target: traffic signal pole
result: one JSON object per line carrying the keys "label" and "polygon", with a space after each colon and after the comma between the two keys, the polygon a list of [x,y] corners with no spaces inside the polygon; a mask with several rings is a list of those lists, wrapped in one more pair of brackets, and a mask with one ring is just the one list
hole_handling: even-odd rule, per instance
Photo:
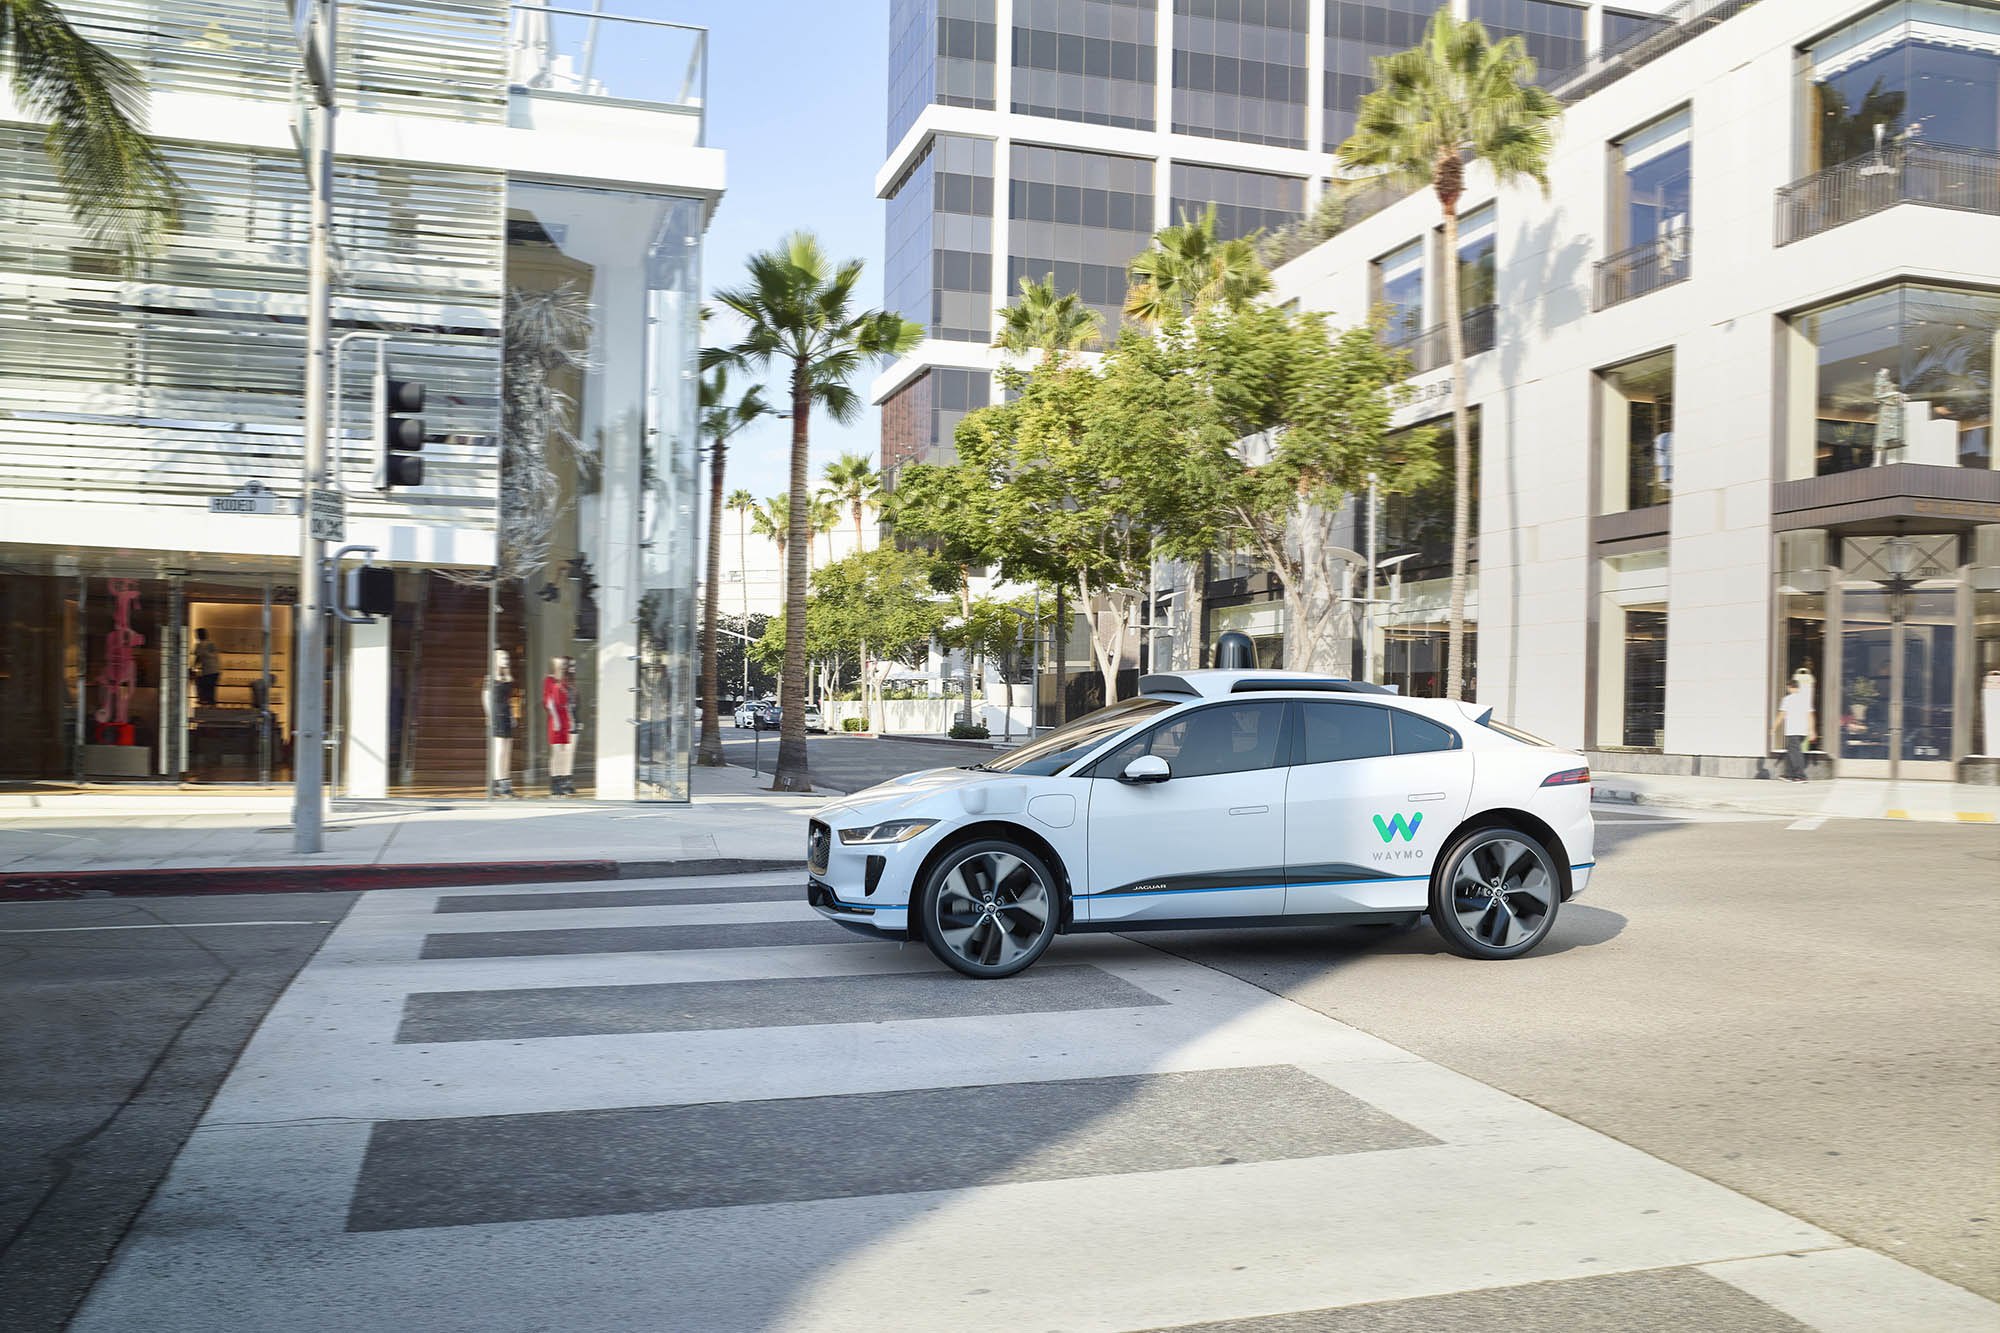
{"label": "traffic signal pole", "polygon": [[294,752],[293,851],[304,856],[323,852],[324,754],[326,655],[326,587],[323,544],[314,527],[314,496],[328,487],[327,450],[330,311],[330,266],[332,171],[335,106],[332,96],[337,4],[322,3],[318,20],[325,25],[326,94],[311,121],[309,268],[299,567],[295,635],[295,678],[301,683],[294,705]]}

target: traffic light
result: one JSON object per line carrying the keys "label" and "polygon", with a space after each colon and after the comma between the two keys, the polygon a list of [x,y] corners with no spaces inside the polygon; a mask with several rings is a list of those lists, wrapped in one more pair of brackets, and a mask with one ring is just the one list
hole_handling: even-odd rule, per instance
{"label": "traffic light", "polygon": [[418,414],[424,409],[425,391],[422,382],[390,379],[385,372],[378,372],[375,383],[376,458],[373,484],[375,489],[385,491],[401,486],[419,486],[423,479],[423,459],[412,456],[424,448],[425,422]]}

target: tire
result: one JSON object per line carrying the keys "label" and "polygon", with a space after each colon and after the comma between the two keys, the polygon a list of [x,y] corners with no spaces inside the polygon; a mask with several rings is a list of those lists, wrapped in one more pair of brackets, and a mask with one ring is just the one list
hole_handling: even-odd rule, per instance
{"label": "tire", "polygon": [[1025,847],[1002,838],[971,842],[954,848],[930,871],[916,903],[921,936],[936,957],[959,972],[982,980],[1015,976],[1038,959],[1058,932],[1061,902],[1057,878],[1041,858]]}
{"label": "tire", "polygon": [[1446,853],[1431,889],[1430,913],[1434,926],[1452,951],[1469,958],[1489,960],[1517,958],[1533,950],[1547,937],[1555,922],[1561,898],[1561,879],[1553,858],[1534,836],[1510,827],[1480,828],[1456,840]]}

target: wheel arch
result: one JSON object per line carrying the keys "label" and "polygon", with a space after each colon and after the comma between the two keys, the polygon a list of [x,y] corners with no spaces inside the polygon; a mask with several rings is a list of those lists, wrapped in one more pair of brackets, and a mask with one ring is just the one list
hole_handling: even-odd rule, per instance
{"label": "wheel arch", "polygon": [[[1458,825],[1444,845],[1447,850],[1468,834],[1489,828],[1511,828],[1534,837],[1552,857],[1560,881],[1562,901],[1568,902],[1574,893],[1569,855],[1560,837],[1546,821],[1528,811],[1512,807],[1499,807],[1481,811],[1468,817]],[[1434,890],[1441,884],[1447,858],[1440,855],[1432,873],[1432,886]]]}
{"label": "wheel arch", "polygon": [[[990,838],[1002,838],[1021,843],[1043,860],[1055,874],[1061,901],[1059,930],[1066,931],[1073,919],[1073,894],[1071,876],[1064,861],[1047,839],[1028,826],[1003,820],[987,819],[955,829],[926,854],[912,879],[910,907],[913,915],[918,905],[918,898],[937,864],[954,849],[968,843]],[[911,915],[911,937],[915,939],[915,918]]]}

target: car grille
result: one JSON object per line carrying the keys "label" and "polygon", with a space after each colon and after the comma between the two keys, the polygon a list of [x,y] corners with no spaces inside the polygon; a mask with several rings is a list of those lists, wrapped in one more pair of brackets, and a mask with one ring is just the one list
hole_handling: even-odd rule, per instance
{"label": "car grille", "polygon": [[821,874],[826,870],[830,853],[831,831],[827,825],[817,820],[809,822],[808,841],[808,869]]}

